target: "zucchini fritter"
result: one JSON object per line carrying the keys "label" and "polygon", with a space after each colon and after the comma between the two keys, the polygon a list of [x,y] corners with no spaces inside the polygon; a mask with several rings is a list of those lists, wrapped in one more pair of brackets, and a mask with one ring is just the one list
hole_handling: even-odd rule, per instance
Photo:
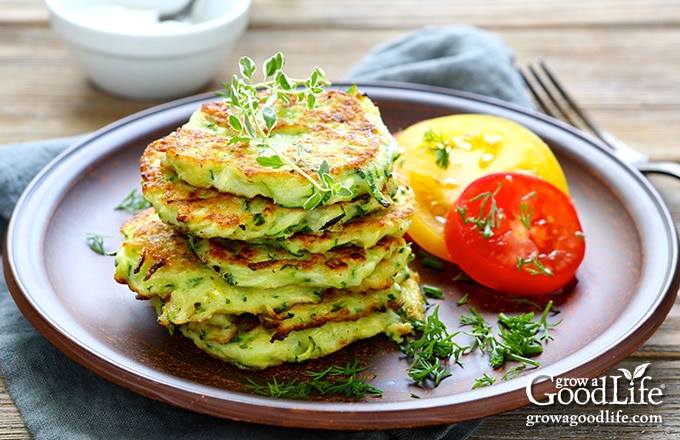
{"label": "zucchini fritter", "polygon": [[[315,176],[324,160],[330,164],[330,175],[335,181],[351,189],[355,197],[337,195],[326,200],[324,204],[346,201],[360,195],[369,194],[385,204],[389,204],[389,200],[384,200],[381,191],[390,177],[393,164],[400,151],[395,140],[382,121],[379,111],[370,99],[357,92],[351,94],[330,89],[318,97],[316,107],[309,111],[305,103],[293,99],[288,103],[277,101],[271,106],[278,116],[277,124],[270,133],[270,140],[284,156],[296,158],[296,164],[310,176]],[[193,115],[185,127],[195,129],[186,131],[183,136],[169,137],[163,163],[173,169],[181,179],[194,186],[204,188],[214,188],[222,192],[248,197],[264,196],[285,207],[302,207],[314,191],[312,184],[303,176],[287,165],[277,168],[261,166],[256,158],[272,154],[251,143],[240,142],[232,143],[234,132],[228,124],[229,106],[227,101],[208,103]],[[262,97],[263,102],[267,97],[266,93]]]}
{"label": "zucchini fritter", "polygon": [[136,215],[121,227],[125,239],[116,254],[114,279],[118,282],[126,284],[141,299],[160,298],[164,301],[163,311],[159,315],[159,323],[166,325],[171,323],[179,324],[191,321],[203,322],[216,314],[266,313],[284,310],[292,304],[319,302],[324,288],[320,287],[291,286],[264,293],[257,287],[252,288],[230,285],[216,272],[202,263],[187,245],[187,238],[161,221],[151,208]]}
{"label": "zucchini fritter", "polygon": [[[358,340],[372,337],[383,333],[397,342],[412,330],[411,320],[423,319],[422,304],[422,297],[417,281],[411,277],[396,289],[396,298],[386,307],[345,319],[333,318],[319,321],[319,325],[305,325],[287,332],[281,339],[280,327],[269,322],[260,322],[252,316],[219,315],[204,323],[189,323],[178,327],[182,334],[193,340],[198,347],[215,357],[245,369],[262,369],[286,362],[300,362],[321,357],[339,350]],[[356,296],[349,296],[346,300],[358,302]],[[314,306],[310,306],[307,315],[312,315]],[[294,321],[294,317],[288,321]]]}
{"label": "zucchini fritter", "polygon": [[[311,210],[300,208],[285,208],[277,205],[270,199],[258,196],[251,199],[211,189],[195,187],[181,180],[173,170],[160,164],[167,147],[168,138],[184,135],[188,130],[179,130],[167,137],[151,143],[144,152],[140,162],[143,195],[154,207],[161,218],[186,233],[207,238],[223,238],[261,243],[280,244],[294,253],[304,248],[312,252],[323,252],[339,245],[352,244],[368,247],[376,243],[381,236],[402,234],[409,227],[412,214],[412,191],[407,187],[398,185],[398,181],[391,179],[384,189],[384,198],[391,201],[397,209],[384,209],[372,196],[362,196],[350,201],[320,206]],[[337,231],[345,224],[356,220],[361,222],[353,225],[350,230]],[[281,240],[295,235],[295,240]]]}
{"label": "zucchini fritter", "polygon": [[388,261],[392,269],[387,271],[388,278],[406,266],[412,258],[410,247],[402,237],[386,236],[369,249],[356,246],[341,247],[322,254],[305,252],[295,255],[288,253],[285,249],[247,243],[239,241],[211,240],[189,237],[189,246],[204,263],[221,274],[229,284],[247,287],[260,287],[270,289],[294,284],[304,286],[323,286],[337,288],[347,288],[360,285],[364,279],[370,276],[382,261]]}
{"label": "zucchini fritter", "polygon": [[236,330],[237,342],[221,343],[205,337],[206,334],[212,336],[217,332],[224,331],[220,326],[193,323],[180,326],[179,330],[185,336],[191,339],[200,349],[217,358],[243,369],[259,370],[289,362],[299,363],[311,359],[315,359],[335,352],[358,340],[372,337],[385,332],[394,339],[408,333],[412,328],[395,310],[389,309],[384,312],[375,313],[354,321],[329,322],[320,327],[314,327],[291,333],[286,339],[270,341],[272,332],[261,325],[244,332]]}
{"label": "zucchini fritter", "polygon": [[122,226],[125,239],[116,257],[116,281],[126,284],[142,298],[151,299],[156,306],[159,324],[175,328],[208,353],[241,368],[260,369],[290,361],[298,362],[331,353],[357,340],[383,333],[397,340],[412,329],[410,321],[423,318],[423,301],[418,285],[416,274],[405,268],[388,279],[387,285],[373,289],[368,278],[366,284],[356,290],[320,288],[315,289],[294,285],[277,289],[247,288],[231,285],[197,258],[187,245],[186,237],[161,221],[151,208],[135,216]]}
{"label": "zucchini fritter", "polygon": [[[395,284],[412,276],[407,268],[396,274],[392,261],[381,262],[373,273],[352,289],[335,290],[325,286],[304,286],[292,284],[271,289],[260,286],[243,287],[229,283],[210,267],[202,262],[188,246],[187,237],[161,221],[152,209],[147,209],[134,217],[123,225],[122,229],[125,239],[116,255],[115,281],[126,284],[143,299],[160,298],[163,304],[158,316],[161,325],[180,324],[192,321],[203,322],[218,314],[245,314],[263,315],[278,319],[296,305],[320,303],[324,294],[329,298],[369,291],[383,291],[385,295],[390,295],[389,289],[396,288]],[[380,306],[387,305],[385,300]]]}
{"label": "zucchini fritter", "polygon": [[393,205],[388,209],[383,209],[364,216],[358,216],[346,223],[331,226],[324,229],[322,233],[296,233],[284,240],[256,240],[256,242],[279,246],[285,249],[290,253],[299,256],[304,251],[312,253],[324,253],[337,248],[347,246],[354,246],[369,248],[375,245],[386,236],[403,236],[410,226],[414,211],[414,197],[411,188],[407,186],[400,186],[392,197]]}

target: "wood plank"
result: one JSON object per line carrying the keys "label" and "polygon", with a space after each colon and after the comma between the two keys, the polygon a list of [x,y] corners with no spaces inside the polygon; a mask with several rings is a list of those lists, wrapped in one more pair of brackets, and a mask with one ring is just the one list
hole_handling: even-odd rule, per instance
{"label": "wood plank", "polygon": [[[680,54],[668,48],[680,47],[680,29],[647,32],[645,42],[641,38],[643,29],[635,29],[636,38],[623,38],[631,34],[631,29],[592,30],[576,28],[569,30],[507,30],[498,32],[515,51],[520,64],[540,58],[547,60],[580,102],[609,130],[654,157],[664,157],[672,150],[673,159],[680,159],[680,150],[673,149],[680,134],[677,114],[680,107],[680,76],[672,74],[680,63]],[[7,142],[71,135],[94,130],[125,116],[158,103],[136,103],[111,97],[92,89],[82,71],[64,45],[53,37],[50,29],[41,27],[22,30],[3,26],[0,30],[0,77],[8,79],[0,84],[0,92],[3,102],[13,103],[0,108],[0,116],[10,123],[0,125],[0,139]],[[352,30],[327,30],[328,38],[315,41],[316,30],[292,31],[253,30],[245,36],[231,56],[227,57],[218,76],[205,90],[218,89],[221,81],[230,77],[240,55],[248,54],[260,62],[277,50],[296,55],[288,58],[288,70],[293,75],[307,75],[317,64],[324,67],[330,79],[341,80],[359,59],[358,53],[364,54],[377,44],[400,35],[402,31],[382,30],[361,33],[364,37],[349,47],[341,42],[352,38]],[[647,60],[644,67],[638,67],[631,73],[631,53]],[[26,47],[32,41],[44,41],[39,45],[34,45],[36,54],[21,52],[17,47]],[[565,38],[574,45],[567,48],[558,42]],[[575,66],[572,60],[581,58],[584,62]],[[276,49],[271,46],[271,40],[277,41]],[[665,136],[657,135],[662,128]]]}
{"label": "wood plank", "polygon": [[321,28],[350,28],[354,29],[379,28],[402,29],[415,28],[427,25],[446,25],[457,22],[471,23],[484,27],[520,28],[529,26],[533,28],[550,27],[571,27],[587,25],[617,24],[624,25],[640,23],[672,23],[680,20],[680,3],[676,0],[655,0],[642,2],[634,0],[591,1],[587,0],[516,0],[510,1],[482,0],[472,1],[430,0],[414,3],[407,0],[352,0],[340,2],[329,0],[311,2],[267,0],[254,0],[253,5],[253,23],[255,27],[264,26],[272,28],[310,26]]}
{"label": "wood plank", "polygon": [[[510,2],[491,0],[466,1],[430,0],[415,3],[408,0],[347,0],[340,2],[332,0],[301,1],[253,0],[251,19],[253,27],[282,28],[300,29],[301,26],[318,28],[359,29],[410,29],[428,25],[446,25],[457,22],[471,23],[484,27],[520,28],[529,26],[533,28],[639,24],[652,25],[667,25],[680,21],[680,2],[676,0],[647,0],[643,2],[632,0],[572,0],[568,2],[561,0],[514,0]],[[45,23],[48,19],[47,9],[43,0],[4,0],[0,5],[0,24],[19,23],[28,24]]]}
{"label": "wood plank", "polygon": [[47,22],[49,18],[49,14],[46,6],[43,0],[3,0],[0,4],[0,26],[12,24],[32,25],[43,24]]}
{"label": "wood plank", "polygon": [[0,369],[0,437],[4,440],[19,440],[30,439],[31,435],[24,424],[20,414],[7,390],[5,377]]}

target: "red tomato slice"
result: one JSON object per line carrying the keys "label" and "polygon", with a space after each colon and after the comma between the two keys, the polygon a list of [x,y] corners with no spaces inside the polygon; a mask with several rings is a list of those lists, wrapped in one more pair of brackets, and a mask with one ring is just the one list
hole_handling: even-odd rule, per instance
{"label": "red tomato slice", "polygon": [[495,173],[479,178],[466,187],[448,213],[445,226],[445,240],[449,252],[454,255],[459,266],[469,277],[483,285],[502,292],[519,295],[542,295],[554,292],[572,281],[585,253],[585,239],[576,211],[568,196],[547,181],[526,174],[514,173]]}

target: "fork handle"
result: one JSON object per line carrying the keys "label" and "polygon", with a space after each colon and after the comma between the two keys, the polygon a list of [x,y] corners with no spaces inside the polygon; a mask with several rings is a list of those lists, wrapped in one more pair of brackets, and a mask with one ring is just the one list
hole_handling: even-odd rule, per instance
{"label": "fork handle", "polygon": [[643,173],[648,174],[663,174],[674,177],[680,180],[680,163],[672,162],[663,162],[652,161],[648,162],[640,162],[635,164],[636,168]]}

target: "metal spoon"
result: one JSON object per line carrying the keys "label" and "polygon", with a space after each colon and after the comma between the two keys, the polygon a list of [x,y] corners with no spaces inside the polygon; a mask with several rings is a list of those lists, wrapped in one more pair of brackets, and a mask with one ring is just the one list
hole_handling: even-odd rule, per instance
{"label": "metal spoon", "polygon": [[167,21],[178,21],[180,22],[185,21],[189,21],[195,1],[196,0],[190,0],[182,9],[174,13],[168,14],[160,14],[160,22]]}
{"label": "metal spoon", "polygon": [[129,8],[136,9],[150,9],[157,10],[161,16],[173,16],[184,10],[184,9],[191,0],[110,0],[112,3]]}

